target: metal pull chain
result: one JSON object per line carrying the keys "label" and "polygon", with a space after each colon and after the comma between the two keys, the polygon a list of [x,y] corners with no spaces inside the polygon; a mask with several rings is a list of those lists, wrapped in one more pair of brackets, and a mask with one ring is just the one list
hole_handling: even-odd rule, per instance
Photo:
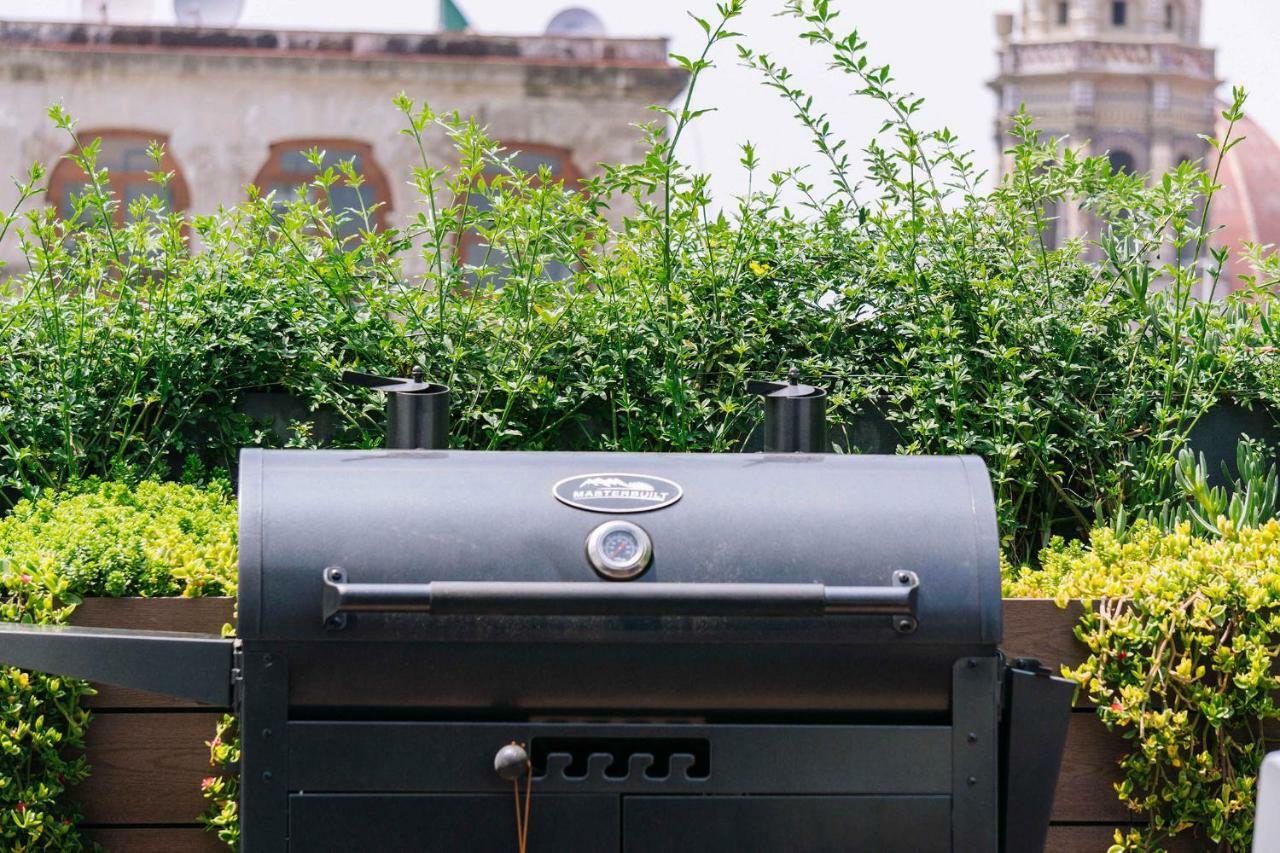
{"label": "metal pull chain", "polygon": [[[527,853],[528,833],[531,800],[532,776],[532,766],[528,753],[523,744],[513,742],[501,748],[495,756],[494,763],[495,770],[502,779],[512,781],[513,787],[518,853]],[[523,777],[526,781],[523,800],[521,802],[520,781]]]}

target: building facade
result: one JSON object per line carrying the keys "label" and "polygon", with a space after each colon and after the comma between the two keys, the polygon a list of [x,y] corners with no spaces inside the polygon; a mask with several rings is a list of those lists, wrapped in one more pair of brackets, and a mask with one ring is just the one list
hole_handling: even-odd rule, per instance
{"label": "building facade", "polygon": [[[992,85],[998,95],[997,151],[1009,148],[1010,117],[1024,103],[1046,136],[1067,137],[1072,147],[1082,147],[1091,155],[1106,154],[1117,169],[1160,175],[1182,162],[1205,159],[1209,148],[1199,135],[1213,133],[1218,110],[1215,50],[1201,44],[1201,0],[1024,0],[1020,16],[999,15],[999,72]],[[1088,233],[1090,224],[1083,212],[1073,208],[1058,211],[1056,240]],[[1000,171],[1008,169],[1007,156],[1001,156]]]}
{"label": "building facade", "polygon": [[[0,22],[0,175],[23,175],[34,160],[51,167],[47,202],[64,211],[84,178],[63,156],[70,148],[67,136],[45,117],[49,105],[58,101],[76,118],[81,136],[103,138],[102,161],[123,201],[152,190],[145,179],[147,142],[157,139],[167,147],[167,167],[176,173],[170,202],[190,214],[207,214],[242,200],[251,182],[264,190],[290,190],[309,179],[312,170],[298,152],[318,146],[333,159],[353,158],[367,180],[360,201],[382,203],[382,224],[401,227],[416,213],[418,201],[409,182],[420,153],[402,131],[405,119],[390,103],[400,91],[439,110],[471,115],[531,165],[545,164],[568,181],[594,173],[599,163],[633,162],[644,154],[636,124],[653,120],[650,104],[667,104],[685,87],[686,74],[668,63],[666,40],[559,36],[504,37],[457,33],[402,34],[287,31],[60,22]],[[429,137],[427,156],[437,165],[457,160],[442,133]],[[23,264],[12,233],[0,250],[12,273]]]}

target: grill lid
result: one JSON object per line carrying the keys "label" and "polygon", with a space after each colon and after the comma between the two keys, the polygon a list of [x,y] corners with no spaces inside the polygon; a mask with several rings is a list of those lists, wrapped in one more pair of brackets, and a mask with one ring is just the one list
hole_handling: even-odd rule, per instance
{"label": "grill lid", "polygon": [[999,570],[994,509],[984,465],[976,458],[881,457],[797,454],[731,455],[248,450],[242,456],[240,635],[248,639],[493,641],[497,640],[665,642],[688,635],[729,641],[757,636],[765,619],[772,641],[842,643],[995,644],[1000,637]]}

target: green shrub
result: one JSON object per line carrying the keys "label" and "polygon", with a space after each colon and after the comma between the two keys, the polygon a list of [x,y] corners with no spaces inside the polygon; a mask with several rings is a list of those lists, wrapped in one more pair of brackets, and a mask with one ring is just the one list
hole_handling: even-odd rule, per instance
{"label": "green shrub", "polygon": [[1266,728],[1280,717],[1276,702],[1280,681],[1276,674],[1280,633],[1280,522],[1272,520],[1257,528],[1238,529],[1222,517],[1216,538],[1197,537],[1188,521],[1167,534],[1143,521],[1121,537],[1108,528],[1095,531],[1090,544],[1057,542],[1042,555],[1043,568],[1007,579],[1005,595],[1084,599],[1097,605],[1086,613],[1076,633],[1090,651],[1085,663],[1067,674],[1079,683],[1106,725],[1121,732],[1132,746],[1121,763],[1125,780],[1116,787],[1119,797],[1148,827],[1119,832],[1113,851],[1155,851],[1182,834],[1208,839],[1221,849],[1247,851],[1252,834],[1255,784],[1259,763],[1269,749]]}
{"label": "green shrub", "polygon": [[[425,152],[427,137],[447,137],[456,151],[448,165],[422,160],[412,175],[420,210],[404,230],[374,230],[371,211],[335,212],[325,202],[332,187],[360,180],[349,163],[328,167],[319,151],[309,200],[251,196],[239,206],[188,221],[160,207],[162,194],[138,201],[126,226],[111,224],[117,205],[96,162],[97,142],[77,137],[71,118],[54,110],[91,182],[70,220],[41,207],[0,223],[20,230],[30,270],[11,279],[0,311],[0,503],[87,476],[173,476],[187,461],[196,478],[231,465],[238,447],[281,440],[239,412],[245,391],[280,386],[330,414],[335,445],[370,446],[380,442],[380,400],[366,391],[335,385],[344,367],[404,374],[415,364],[455,389],[453,443],[470,449],[737,450],[761,417],[742,380],[799,370],[829,388],[836,436],[876,411],[893,421],[907,452],[982,454],[993,474],[1006,552],[1015,563],[1030,562],[1054,534],[1082,537],[1099,521],[1157,513],[1176,490],[1175,455],[1202,414],[1224,398],[1280,404],[1271,282],[1280,279],[1280,262],[1256,253],[1257,287],[1211,303],[1192,298],[1206,281],[1217,289],[1225,254],[1206,251],[1218,171],[1238,139],[1228,132],[1207,164],[1187,164],[1149,184],[1040,134],[1026,114],[1017,119],[1010,171],[990,193],[980,190],[983,174],[950,132],[919,127],[919,98],[903,90],[821,1],[786,6],[859,94],[883,105],[886,122],[864,148],[867,178],[852,178],[852,152],[785,67],[744,47],[739,57],[791,104],[829,162],[833,192],[821,194],[798,169],[769,172],[748,143],[740,154],[751,191],[723,205],[708,197],[707,178],[680,162],[680,141],[701,112],[695,89],[743,6],[722,3],[700,56],[676,59],[693,77],[686,98],[645,131],[650,153],[637,165],[608,165],[576,188],[517,168],[513,156],[473,121],[400,98],[408,145]],[[1047,209],[1081,206],[1098,222],[1095,245],[1079,239],[1053,251],[1042,239]],[[465,265],[452,250],[465,231],[490,248],[482,263]],[[20,195],[38,195],[45,171],[35,168]],[[1233,128],[1245,99],[1239,91],[1226,116]],[[412,255],[425,273],[409,277],[402,262]]]}
{"label": "green shrub", "polygon": [[18,504],[9,516],[0,520],[0,554],[10,574],[30,575],[43,585],[59,584],[61,598],[74,603],[72,596],[205,596],[234,595],[236,583],[236,517],[228,486],[222,484],[203,489],[188,485],[144,481],[136,485],[93,482],[50,496]]}
{"label": "green shrub", "polygon": [[[360,445],[377,425],[371,397],[351,399],[333,391],[338,365],[399,364],[412,343],[389,319],[380,277],[360,278],[361,259],[386,241],[375,238],[339,257],[337,269],[316,255],[332,241],[301,220],[309,205],[300,203],[280,220],[267,200],[256,200],[219,216],[187,222],[152,199],[135,201],[128,224],[115,226],[111,216],[122,201],[111,194],[105,171],[96,164],[99,140],[81,139],[70,117],[55,107],[50,114],[72,144],[71,159],[88,175],[88,185],[75,202],[75,215],[62,220],[51,207],[30,210],[21,222],[20,237],[30,271],[0,284],[0,505],[91,476],[148,478],[231,468],[241,445],[280,443],[279,438],[239,410],[245,392],[278,389],[292,391],[311,407],[332,406],[336,441]],[[37,165],[20,195],[39,194],[44,170]],[[189,247],[194,236],[204,245],[198,254]]]}
{"label": "green shrub", "polygon": [[[0,848],[13,851],[36,850],[78,851],[85,848],[77,827],[81,815],[64,794],[88,776],[89,768],[82,754],[90,712],[80,707],[80,700],[92,692],[84,683],[57,676],[0,667]],[[64,582],[48,573],[37,574],[15,573],[5,569],[0,576],[0,620],[11,622],[63,623],[72,608],[60,602]]]}
{"label": "green shrub", "polygon": [[[132,487],[115,483],[85,482],[68,491],[18,503],[10,515],[0,520],[0,618],[5,622],[64,623],[84,596],[217,595],[234,594],[236,579],[236,514],[226,486],[201,489],[187,485],[144,482]],[[85,845],[78,833],[79,814],[63,795],[90,771],[82,754],[90,714],[79,702],[92,691],[82,681],[0,667],[0,842],[4,850],[81,850]]]}

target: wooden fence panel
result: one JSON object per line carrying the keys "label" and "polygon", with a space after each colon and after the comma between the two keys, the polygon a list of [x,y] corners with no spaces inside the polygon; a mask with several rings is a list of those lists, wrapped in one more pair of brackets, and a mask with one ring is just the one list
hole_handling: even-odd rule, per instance
{"label": "wooden fence panel", "polygon": [[1052,818],[1054,822],[1073,823],[1105,823],[1109,826],[1134,820],[1133,816],[1118,798],[1113,785],[1122,779],[1117,763],[1126,751],[1126,743],[1120,735],[1107,731],[1092,711],[1076,711],[1072,715],[1063,762],[1056,789]]}
{"label": "wooden fence panel", "polygon": [[[77,791],[86,817],[86,833],[114,853],[213,853],[227,849],[196,823],[207,804],[200,795],[200,779],[211,774],[204,742],[211,738],[221,709],[180,702],[162,696],[100,685],[98,695],[89,702],[96,714],[87,741],[87,756],[94,773]],[[1049,853],[1103,853],[1111,843],[1112,827],[1132,820],[1111,787],[1119,777],[1116,761],[1126,746],[1120,736],[1107,732],[1087,706],[1073,713],[1063,769],[1058,781]],[[234,617],[231,599],[90,599],[75,611],[74,625],[217,633]],[[1072,633],[1081,610],[1078,604],[1064,610],[1045,600],[1005,601],[1005,649],[1011,656],[1037,657],[1051,667],[1079,664],[1086,652]]]}
{"label": "wooden fence panel", "polygon": [[1071,602],[1066,609],[1060,608],[1050,599],[1010,599],[1004,601],[1004,639],[1002,646],[1010,657],[1027,657],[1036,658],[1055,670],[1061,665],[1077,666],[1086,658],[1087,650],[1074,636],[1074,628],[1084,611],[1079,602]]}
{"label": "wooden fence panel", "polygon": [[100,844],[110,853],[229,853],[229,848],[214,835],[199,828],[86,828],[84,836]]}
{"label": "wooden fence panel", "polygon": [[201,792],[201,779],[211,775],[206,742],[212,739],[219,713],[154,713],[103,713],[95,716],[86,739],[86,750],[92,769],[90,776],[78,789],[87,824],[192,824],[207,806]]}
{"label": "wooden fence panel", "polygon": [[[227,853],[228,847],[196,822],[208,805],[201,794],[200,781],[211,774],[205,742],[213,737],[216,722],[225,710],[151,693],[106,685],[94,685],[99,692],[85,703],[95,712],[86,740],[86,755],[92,774],[75,792],[85,816],[85,836],[101,844],[110,853]],[[71,623],[87,627],[105,627],[218,634],[233,619],[234,601],[226,598],[195,599],[157,598],[153,599],[88,599],[75,611]]]}

